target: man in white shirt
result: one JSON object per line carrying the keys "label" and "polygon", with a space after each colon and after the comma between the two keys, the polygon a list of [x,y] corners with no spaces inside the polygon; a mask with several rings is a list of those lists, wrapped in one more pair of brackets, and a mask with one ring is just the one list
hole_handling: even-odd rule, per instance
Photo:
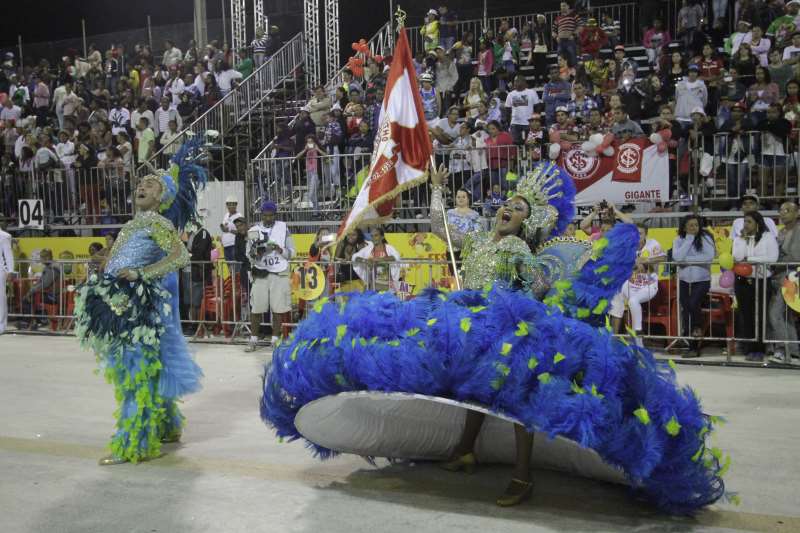
{"label": "man in white shirt", "polygon": [[454,106],[449,109],[447,116],[438,120],[432,130],[434,141],[434,148],[441,149],[449,146],[453,141],[459,137],[460,126],[458,122],[459,112],[459,108]]}
{"label": "man in white shirt", "polygon": [[788,64],[794,64],[800,61],[800,32],[795,32],[792,36],[792,44],[784,48],[782,57],[784,61]]}
{"label": "man in white shirt", "polygon": [[[758,196],[754,193],[746,193],[740,198],[741,209],[743,216],[734,220],[731,231],[731,239],[741,236],[744,223],[744,216],[750,213],[758,211],[760,201]],[[764,220],[768,230],[777,238],[778,234],[778,230],[774,221],[770,218],[764,216]]]}
{"label": "man in white shirt", "polygon": [[[130,123],[135,127],[139,124],[139,120],[143,117],[147,119],[149,125],[153,125],[155,122],[155,118],[152,111],[147,107],[145,98],[140,98],[137,103],[137,107],[130,116]],[[136,135],[137,140],[140,136],[140,132],[137,128]]]}
{"label": "man in white shirt", "polygon": [[226,198],[226,205],[227,211],[220,225],[221,235],[221,240],[224,251],[225,260],[229,263],[235,261],[235,253],[236,227],[233,221],[237,218],[242,216],[238,211],[238,200],[236,196],[231,195]]}
{"label": "man in white shirt", "polygon": [[239,72],[233,69],[231,69],[227,62],[223,61],[220,66],[220,71],[216,75],[216,79],[222,95],[228,94],[233,89],[233,80],[238,80],[243,78],[243,75]]}
{"label": "man in white shirt", "polygon": [[63,85],[58,86],[53,92],[52,104],[52,108],[55,112],[58,118],[59,128],[64,128],[64,123],[63,105],[67,92],[67,85],[71,85],[69,81]]}
{"label": "man in white shirt", "polygon": [[12,239],[10,234],[4,231],[5,227],[5,216],[0,212],[0,335],[5,332],[7,325],[7,309],[6,280],[9,275],[13,275],[15,267],[11,244]]}
{"label": "man in white shirt", "polygon": [[[271,312],[272,317],[272,345],[276,345],[281,332],[282,324],[289,319],[291,308],[290,261],[296,254],[293,239],[285,222],[276,220],[277,208],[276,204],[267,200],[261,207],[262,221],[251,228],[248,233],[252,280],[250,299],[251,313],[251,335],[246,352],[252,352],[256,350],[263,313]],[[256,240],[250,239],[250,234],[258,236]]]}
{"label": "man in white shirt", "polygon": [[125,132],[130,125],[131,115],[129,111],[125,107],[121,106],[117,100],[114,100],[112,104],[113,106],[108,115],[108,118],[111,124],[111,129],[112,135],[117,135],[118,133]]}
{"label": "man in white shirt", "polygon": [[527,87],[527,81],[523,75],[516,75],[514,83],[514,90],[507,95],[505,106],[511,110],[510,132],[515,144],[522,145],[529,130],[529,122],[530,118],[533,114],[535,105],[539,104],[539,99],[536,91]]}
{"label": "man in white shirt", "polygon": [[180,96],[186,89],[184,81],[179,77],[177,69],[173,68],[170,71],[170,78],[165,85],[165,96],[170,95],[172,100],[172,107],[177,109],[177,106],[180,102]]}
{"label": "man in white shirt", "polygon": [[15,105],[14,104],[10,96],[3,102],[3,107],[0,111],[0,120],[8,122],[15,122],[19,120],[22,115],[22,111],[20,107]]}
{"label": "man in white shirt", "polygon": [[177,122],[174,120],[169,120],[167,131],[162,134],[159,141],[165,155],[174,155],[180,147],[182,143],[180,139],[182,135],[177,128]]}
{"label": "man in white shirt", "polygon": [[183,56],[182,51],[175,46],[173,42],[166,40],[165,43],[165,52],[163,58],[163,64],[169,68],[175,66],[182,60]]}
{"label": "man in white shirt", "polygon": [[159,136],[169,130],[169,120],[175,120],[178,128],[180,130],[182,126],[182,120],[176,109],[170,107],[170,99],[166,97],[161,97],[161,107],[155,111],[155,116],[154,129],[157,136]]}

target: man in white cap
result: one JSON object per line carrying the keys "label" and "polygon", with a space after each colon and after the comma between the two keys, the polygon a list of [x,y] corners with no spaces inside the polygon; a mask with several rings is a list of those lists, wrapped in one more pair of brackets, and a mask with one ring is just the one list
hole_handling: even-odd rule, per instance
{"label": "man in white cap", "polygon": [[236,229],[234,220],[243,216],[238,211],[238,198],[234,195],[228,195],[225,201],[227,211],[224,216],[220,228],[222,233],[221,240],[223,246],[225,259],[229,264],[235,261],[235,251]]}
{"label": "man in white cap", "polygon": [[6,278],[14,272],[15,265],[11,245],[12,238],[10,234],[4,231],[5,225],[5,217],[0,213],[0,334],[4,333],[7,326],[7,308],[6,285]]}

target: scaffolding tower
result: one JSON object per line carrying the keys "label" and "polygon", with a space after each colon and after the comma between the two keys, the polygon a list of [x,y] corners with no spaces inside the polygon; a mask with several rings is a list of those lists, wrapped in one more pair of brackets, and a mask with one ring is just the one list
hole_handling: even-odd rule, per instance
{"label": "scaffolding tower", "polygon": [[340,26],[339,15],[339,0],[325,0],[325,42],[326,78],[328,80],[333,79],[339,71],[340,65],[339,55],[340,53],[340,45],[339,30]]}
{"label": "scaffolding tower", "polygon": [[269,24],[268,19],[265,14],[264,9],[264,0],[253,0],[254,28],[254,35],[257,34],[259,29],[263,29],[266,35],[269,31],[268,24]]}
{"label": "scaffolding tower", "polygon": [[231,0],[231,50],[236,51],[247,46],[246,29],[246,15],[245,0]]}
{"label": "scaffolding tower", "polygon": [[304,0],[304,30],[306,58],[306,66],[307,82],[309,87],[315,87],[321,83],[320,46],[319,7],[319,0]]}

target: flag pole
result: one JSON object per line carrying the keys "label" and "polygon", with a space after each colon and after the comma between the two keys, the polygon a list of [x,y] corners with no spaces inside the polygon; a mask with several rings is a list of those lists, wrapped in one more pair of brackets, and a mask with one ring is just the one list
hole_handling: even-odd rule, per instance
{"label": "flag pole", "polygon": [[[452,244],[444,201],[442,201],[440,205],[442,212],[443,221],[446,239],[451,262],[456,283],[457,290],[461,290],[461,284],[455,256],[455,252]],[[431,168],[434,172],[436,169],[434,155],[432,153],[430,157]]]}

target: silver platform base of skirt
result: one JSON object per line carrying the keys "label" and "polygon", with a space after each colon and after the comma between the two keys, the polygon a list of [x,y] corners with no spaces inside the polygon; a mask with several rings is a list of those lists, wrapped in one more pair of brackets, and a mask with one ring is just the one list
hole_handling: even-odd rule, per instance
{"label": "silver platform base of skirt", "polygon": [[[403,393],[347,392],[321,398],[307,404],[296,415],[295,424],[299,432],[308,440],[318,445],[335,451],[363,456],[415,460],[442,460],[447,458],[460,437],[467,409],[488,414],[478,439],[475,451],[479,462],[513,464],[515,458],[514,419],[491,411],[481,406],[438,397]],[[627,485],[628,481],[620,469],[606,464],[594,450],[583,448],[573,441],[560,437],[549,439],[546,434],[536,432],[534,440],[532,466],[563,471],[590,478]]]}

